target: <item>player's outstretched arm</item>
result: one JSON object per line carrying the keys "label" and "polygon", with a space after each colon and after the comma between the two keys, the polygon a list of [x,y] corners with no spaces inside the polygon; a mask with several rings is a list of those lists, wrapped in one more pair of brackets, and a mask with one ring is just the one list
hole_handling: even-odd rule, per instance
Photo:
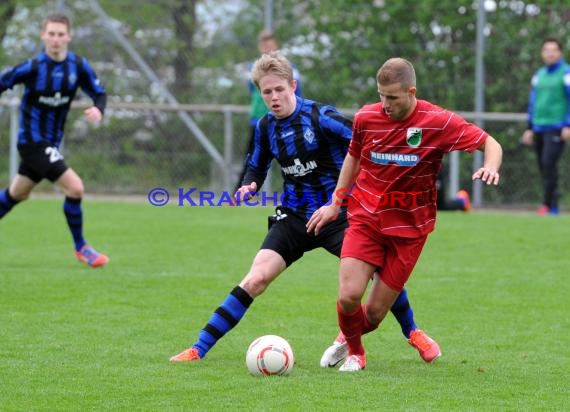
{"label": "player's outstretched arm", "polygon": [[322,207],[316,210],[306,224],[307,232],[318,235],[321,229],[327,224],[337,219],[342,205],[346,203],[346,196],[355,181],[360,169],[360,159],[347,154],[342,166],[336,188],[332,196],[331,204]]}
{"label": "player's outstretched arm", "polygon": [[251,199],[257,192],[257,183],[255,182],[251,182],[250,184],[244,185],[239,188],[235,194],[234,197],[238,202]]}
{"label": "player's outstretched arm", "polygon": [[96,124],[101,121],[102,117],[102,114],[100,110],[96,106],[92,106],[84,110],[84,114],[88,122],[93,123],[91,124]]}
{"label": "player's outstretched arm", "polygon": [[499,171],[502,161],[502,147],[492,136],[488,136],[486,140],[478,149],[484,152],[484,165],[473,174],[472,178],[473,180],[480,179],[489,185],[498,185],[500,176],[499,175]]}

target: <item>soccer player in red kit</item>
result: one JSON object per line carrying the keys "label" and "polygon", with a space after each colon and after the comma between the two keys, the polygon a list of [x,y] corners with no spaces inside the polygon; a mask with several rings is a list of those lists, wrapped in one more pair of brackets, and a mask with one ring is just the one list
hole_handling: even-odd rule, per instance
{"label": "soccer player in red kit", "polygon": [[[317,210],[307,224],[307,230],[316,234],[328,223],[336,219],[342,204],[348,202],[348,215],[349,227],[345,232],[339,271],[339,295],[337,303],[338,320],[341,332],[337,340],[346,340],[348,355],[340,368],[344,373],[365,369],[366,357],[360,336],[377,328],[409,278],[430,232],[434,229],[436,217],[436,179],[441,167],[443,155],[455,150],[471,152],[477,149],[484,152],[484,165],[472,175],[473,180],[479,179],[490,185],[498,185],[502,153],[501,145],[483,130],[454,113],[416,97],[416,79],[413,65],[403,58],[391,58],[383,64],[376,76],[380,102],[365,106],[355,115],[352,140],[340,174],[332,203]],[[371,279],[372,285],[366,305],[360,303]]]}

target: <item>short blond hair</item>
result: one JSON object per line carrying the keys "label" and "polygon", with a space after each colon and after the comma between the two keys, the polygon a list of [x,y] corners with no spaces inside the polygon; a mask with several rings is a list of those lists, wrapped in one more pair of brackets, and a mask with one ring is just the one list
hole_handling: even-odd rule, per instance
{"label": "short blond hair", "polygon": [[411,62],[403,58],[392,58],[386,61],[379,69],[376,76],[377,83],[380,85],[389,85],[397,83],[401,84],[402,88],[407,89],[407,88],[416,86],[416,76],[414,68]]}
{"label": "short blond hair", "polygon": [[292,67],[287,58],[286,58],[278,52],[272,52],[267,54],[263,54],[254,64],[251,73],[251,78],[255,85],[259,88],[259,83],[262,77],[271,74],[283,79],[289,83],[294,80]]}

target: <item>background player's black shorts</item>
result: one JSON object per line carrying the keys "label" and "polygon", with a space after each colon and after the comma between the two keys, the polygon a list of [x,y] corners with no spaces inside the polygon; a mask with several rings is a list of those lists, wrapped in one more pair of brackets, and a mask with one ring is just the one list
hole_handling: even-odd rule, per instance
{"label": "background player's black shorts", "polygon": [[292,212],[288,209],[280,206],[276,210],[281,213],[270,217],[271,224],[268,232],[261,246],[261,249],[270,249],[280,254],[284,259],[288,267],[294,262],[302,257],[305,252],[321,247],[338,257],[340,256],[345,229],[348,225],[345,214],[343,214],[336,220],[330,223],[316,236],[307,232],[305,220]]}
{"label": "background player's black shorts", "polygon": [[34,143],[32,144],[24,144],[18,145],[18,149],[21,159],[18,173],[29,178],[34,182],[38,183],[45,178],[54,183],[69,167],[66,164],[63,157],[57,148],[44,143]]}

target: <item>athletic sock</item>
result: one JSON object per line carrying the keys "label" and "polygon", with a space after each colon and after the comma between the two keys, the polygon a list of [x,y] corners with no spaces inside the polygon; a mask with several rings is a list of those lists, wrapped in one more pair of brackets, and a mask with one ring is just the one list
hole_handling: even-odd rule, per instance
{"label": "athletic sock", "polygon": [[237,325],[244,315],[253,301],[253,299],[241,286],[236,286],[228,295],[224,301],[214,312],[206,325],[199,333],[198,341],[192,346],[198,350],[200,358],[203,358],[207,353],[217,342],[221,338]]}
{"label": "athletic sock", "polygon": [[366,334],[375,330],[378,328],[379,324],[371,324],[368,319],[366,315],[366,304],[362,304],[362,311],[364,315],[363,320],[362,335]]}
{"label": "athletic sock", "polygon": [[74,198],[66,197],[64,203],[64,212],[70,232],[71,232],[75,245],[75,250],[79,251],[86,243],[83,237],[83,218],[81,204],[81,198]]}
{"label": "athletic sock", "polygon": [[403,289],[391,308],[391,311],[397,320],[400,325],[402,332],[408,340],[412,331],[418,328],[414,321],[414,315],[409,302],[406,290]]}
{"label": "athletic sock", "polygon": [[349,349],[349,354],[355,354],[364,355],[364,348],[361,339],[364,323],[365,316],[361,305],[360,304],[353,313],[346,313],[341,306],[339,301],[337,301],[337,307],[338,319],[340,328],[344,335]]}
{"label": "athletic sock", "polygon": [[0,219],[4,217],[4,216],[19,202],[12,198],[12,197],[9,192],[9,188],[7,188],[0,192]]}

